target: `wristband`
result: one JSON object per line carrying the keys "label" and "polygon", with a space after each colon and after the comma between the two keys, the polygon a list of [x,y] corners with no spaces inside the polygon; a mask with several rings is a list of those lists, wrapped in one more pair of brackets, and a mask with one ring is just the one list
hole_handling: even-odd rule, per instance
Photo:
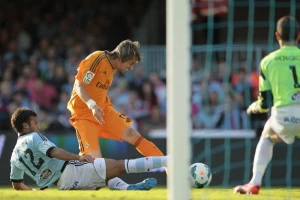
{"label": "wristband", "polygon": [[95,104],[96,106],[96,102],[94,100],[90,99],[86,102],[86,103],[89,109],[92,109]]}

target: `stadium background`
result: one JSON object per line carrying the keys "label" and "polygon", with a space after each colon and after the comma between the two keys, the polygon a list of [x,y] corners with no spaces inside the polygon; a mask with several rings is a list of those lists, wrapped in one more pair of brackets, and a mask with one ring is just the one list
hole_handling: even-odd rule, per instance
{"label": "stadium background", "polygon": [[[149,131],[156,129],[165,129],[166,125],[166,15],[166,6],[164,1],[156,0],[103,0],[71,1],[29,0],[25,1],[9,0],[1,0],[0,5],[0,167],[0,185],[9,185],[9,158],[17,136],[11,129],[9,119],[11,114],[17,107],[26,106],[36,110],[40,118],[40,125],[43,133],[59,146],[75,153],[79,152],[75,134],[68,121],[70,114],[66,109],[79,61],[95,50],[111,50],[124,39],[140,40],[143,60],[133,71],[125,74],[116,74],[113,85],[110,91],[110,96],[117,109],[125,113],[137,122],[133,125],[146,137],[150,137]],[[229,136],[217,139],[203,138],[193,139],[193,162],[199,161],[207,163],[213,170],[213,185],[229,186],[250,179],[254,148],[268,114],[248,117],[244,110],[257,95],[259,61],[269,52],[278,48],[274,35],[277,19],[286,14],[294,15],[298,20],[300,4],[295,1],[247,1],[219,0],[213,1],[195,0],[191,2],[192,56],[192,66],[182,66],[191,68],[191,122],[195,130],[220,129],[233,130],[255,130],[256,137],[233,139]],[[300,143],[298,139],[293,146],[276,145],[274,159],[268,168],[264,181],[267,186],[278,185],[285,186],[300,185],[300,173],[295,170],[300,164],[295,152],[299,151]],[[119,159],[136,157],[140,156],[129,144],[112,141],[100,140],[103,156]],[[166,183],[164,172],[130,176],[131,178],[124,177],[126,181],[134,182],[144,177],[155,176],[161,185]],[[166,139],[151,138],[159,147],[166,151]]]}

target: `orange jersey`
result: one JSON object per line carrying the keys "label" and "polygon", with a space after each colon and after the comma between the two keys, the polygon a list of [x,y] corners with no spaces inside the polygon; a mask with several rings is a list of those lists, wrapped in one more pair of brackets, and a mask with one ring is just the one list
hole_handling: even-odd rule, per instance
{"label": "orange jersey", "polygon": [[[104,51],[95,51],[84,59],[81,62],[78,68],[78,72],[75,77],[77,81],[84,84],[87,92],[91,99],[93,99],[103,110],[105,106],[112,104],[110,100],[107,96],[108,90],[112,83],[114,74],[114,70],[107,57]],[[72,112],[72,117],[77,118],[83,118],[88,119],[95,120],[90,109],[89,109],[84,101],[80,98],[76,92],[74,86],[72,93],[71,98],[68,103],[68,109]]]}

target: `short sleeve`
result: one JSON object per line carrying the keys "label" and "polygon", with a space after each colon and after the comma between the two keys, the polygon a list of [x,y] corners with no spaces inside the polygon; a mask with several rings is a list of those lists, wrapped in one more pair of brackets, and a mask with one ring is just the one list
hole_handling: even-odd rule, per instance
{"label": "short sleeve", "polygon": [[93,79],[94,78],[98,68],[97,67],[101,60],[105,57],[105,53],[100,51],[96,51],[88,56],[83,60],[81,62],[78,68],[78,72],[75,78],[81,83],[82,83],[85,85],[89,84]]}
{"label": "short sleeve", "polygon": [[260,70],[259,85],[259,91],[264,91],[271,90],[271,86],[269,80],[269,76],[267,72],[267,63],[264,58],[261,62],[260,66]]}
{"label": "short sleeve", "polygon": [[10,180],[12,182],[23,182],[24,172],[25,171],[23,171],[18,168],[13,164],[11,164]]}
{"label": "short sleeve", "polygon": [[270,61],[270,60],[267,55],[261,62],[260,67],[259,86],[259,90],[258,101],[257,103],[259,112],[262,113],[268,112],[269,109],[268,108],[274,103],[268,103],[273,101],[273,99],[271,89],[271,85],[269,79],[268,69],[267,67]]}
{"label": "short sleeve", "polygon": [[48,154],[49,150],[50,150],[56,147],[56,145],[51,142],[43,135],[39,133],[36,133],[34,136],[34,143],[35,149],[36,147],[39,151],[48,156]]}

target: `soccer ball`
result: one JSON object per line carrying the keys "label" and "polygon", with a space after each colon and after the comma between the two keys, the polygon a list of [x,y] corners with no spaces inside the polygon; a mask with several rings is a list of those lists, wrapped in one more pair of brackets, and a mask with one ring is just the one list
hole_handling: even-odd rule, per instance
{"label": "soccer ball", "polygon": [[189,169],[190,173],[190,177],[191,187],[196,188],[201,188],[206,187],[210,184],[212,177],[211,169],[206,165],[202,163],[195,163],[191,165]]}

